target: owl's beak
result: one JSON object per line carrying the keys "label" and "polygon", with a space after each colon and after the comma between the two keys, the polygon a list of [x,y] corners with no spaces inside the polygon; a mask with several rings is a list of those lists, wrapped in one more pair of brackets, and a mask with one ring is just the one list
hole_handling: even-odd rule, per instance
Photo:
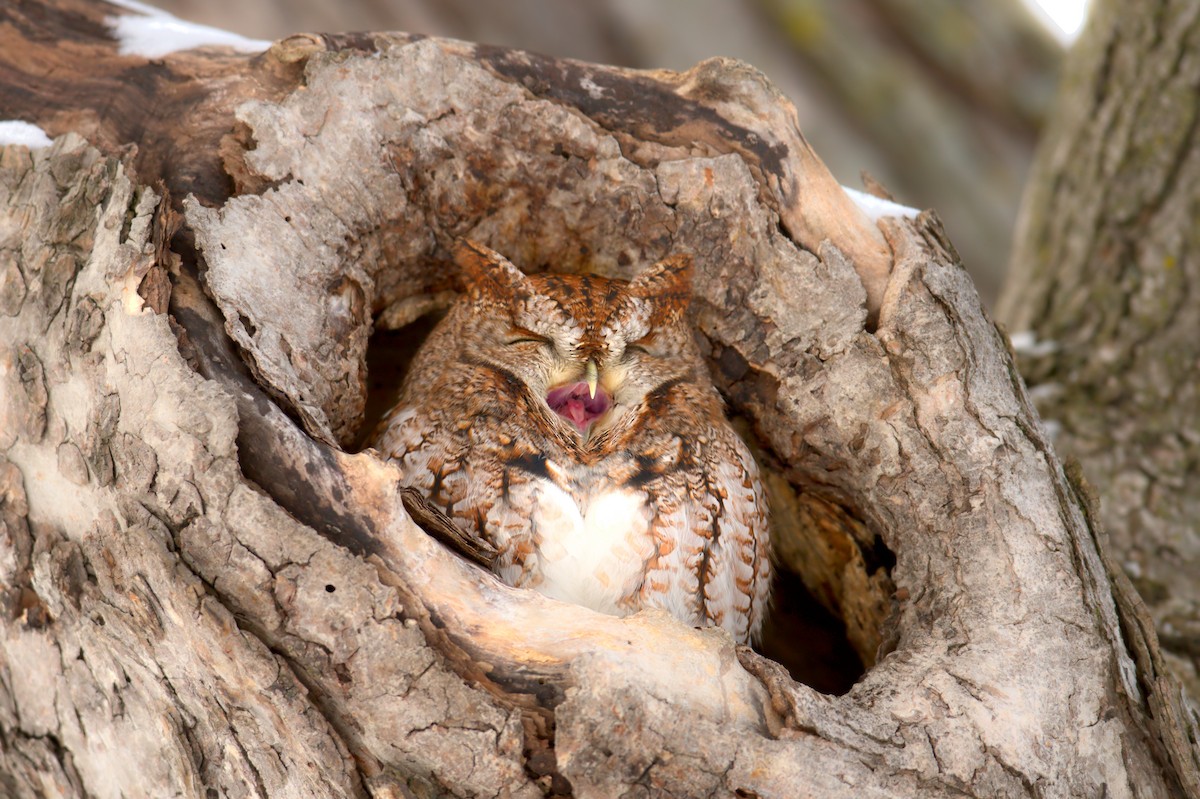
{"label": "owl's beak", "polygon": [[586,364],[585,371],[585,378],[588,386],[590,398],[595,400],[598,381],[598,368],[594,359],[589,359]]}
{"label": "owl's beak", "polygon": [[[550,409],[573,424],[586,439],[591,424],[607,413],[612,406],[612,399],[602,387],[590,387],[583,381],[579,380],[550,389],[546,396],[546,401]],[[595,393],[590,397],[586,396],[589,390]]]}

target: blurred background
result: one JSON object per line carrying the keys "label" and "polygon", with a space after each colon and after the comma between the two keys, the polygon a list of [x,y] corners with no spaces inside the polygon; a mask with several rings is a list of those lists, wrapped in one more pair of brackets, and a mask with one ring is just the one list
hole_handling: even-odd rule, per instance
{"label": "blurred background", "polygon": [[505,0],[155,0],[154,4],[182,18],[262,39],[279,39],[292,33],[397,30],[470,40],[627,67],[685,69],[710,56],[731,56],[758,66],[795,103],[805,135],[843,185],[861,189],[864,170],[905,205],[937,209],[988,307],[994,303],[1005,275],[1017,209],[1037,138],[1054,97],[1064,46],[1082,22],[1085,0]]}

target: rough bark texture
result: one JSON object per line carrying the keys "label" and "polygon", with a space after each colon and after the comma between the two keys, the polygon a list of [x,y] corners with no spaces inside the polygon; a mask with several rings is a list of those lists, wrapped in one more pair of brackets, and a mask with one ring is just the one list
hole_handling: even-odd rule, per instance
{"label": "rough bark texture", "polygon": [[[138,66],[114,53],[92,4],[24,6],[0,28],[1,85],[18,115],[62,135],[50,149],[5,148],[0,165],[0,255],[6,268],[0,324],[0,658],[0,787],[14,796],[543,796],[1091,796],[1177,796],[1198,786],[1196,731],[1134,597],[1105,559],[1086,501],[1061,470],[998,334],[934,217],[873,226],[848,203],[799,134],[791,107],[749,66],[714,60],[685,73],[640,73],[409,36],[297,37],[253,58],[193,52]],[[339,448],[363,421],[365,345],[374,310],[395,325],[446,299],[446,247],[460,234],[493,246],[527,269],[586,270],[625,276],[673,251],[696,254],[695,319],[718,385],[746,420],[771,476],[781,549],[840,548],[815,587],[859,629],[860,648],[886,636],[881,659],[846,696],[823,696],[716,630],[691,630],[658,613],[615,619],[507,587],[431,539],[405,512],[393,465]],[[76,93],[60,97],[22,70],[46,49],[75,64]],[[128,129],[142,132],[136,154],[118,147]]]}
{"label": "rough bark texture", "polygon": [[723,0],[591,0],[576,3],[553,0],[353,0],[287,0],[160,0],[157,4],[182,17],[273,40],[303,30],[404,30],[508,46],[551,55],[631,67],[684,69],[714,54],[740,58],[763,70],[802,113],[805,135],[842,183],[857,187],[864,169],[908,205],[938,209],[987,305],[994,302],[1006,269],[1017,207],[1038,132],[1053,99],[1062,48],[1019,0],[757,0],[748,3]]}
{"label": "rough bark texture", "polygon": [[1168,661],[1190,690],[1193,702],[1200,702],[1200,336],[1200,225],[1196,224],[1200,195],[1200,8],[1196,2],[1099,2],[1071,60],[1058,113],[1044,143],[1025,205],[1012,277],[1000,313],[1011,331],[1030,331],[1036,337],[1021,354],[1021,370],[1032,384],[1042,414],[1053,421],[1058,451],[1078,458],[1102,499],[1102,519],[1112,539],[1114,553],[1151,609]]}

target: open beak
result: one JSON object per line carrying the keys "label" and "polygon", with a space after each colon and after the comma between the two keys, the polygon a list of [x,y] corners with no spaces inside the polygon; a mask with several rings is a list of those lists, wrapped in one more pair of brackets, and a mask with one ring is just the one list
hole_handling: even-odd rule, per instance
{"label": "open beak", "polygon": [[592,424],[607,413],[612,407],[612,398],[604,388],[599,385],[597,364],[590,358],[585,365],[584,380],[577,380],[550,389],[546,396],[546,402],[553,411],[573,424],[585,439]]}
{"label": "open beak", "polygon": [[595,399],[598,380],[598,369],[594,359],[589,359],[586,364],[585,371],[585,378],[588,386],[590,399]]}

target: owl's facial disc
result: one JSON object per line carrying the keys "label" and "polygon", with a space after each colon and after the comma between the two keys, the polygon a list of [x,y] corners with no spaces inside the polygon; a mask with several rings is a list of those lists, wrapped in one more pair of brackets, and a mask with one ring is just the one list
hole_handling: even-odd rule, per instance
{"label": "owl's facial disc", "polygon": [[612,400],[603,387],[595,386],[595,395],[591,397],[591,389],[587,381],[577,381],[551,389],[546,396],[546,401],[550,408],[575,426],[581,434],[586,434],[590,425],[605,414],[611,408]]}

